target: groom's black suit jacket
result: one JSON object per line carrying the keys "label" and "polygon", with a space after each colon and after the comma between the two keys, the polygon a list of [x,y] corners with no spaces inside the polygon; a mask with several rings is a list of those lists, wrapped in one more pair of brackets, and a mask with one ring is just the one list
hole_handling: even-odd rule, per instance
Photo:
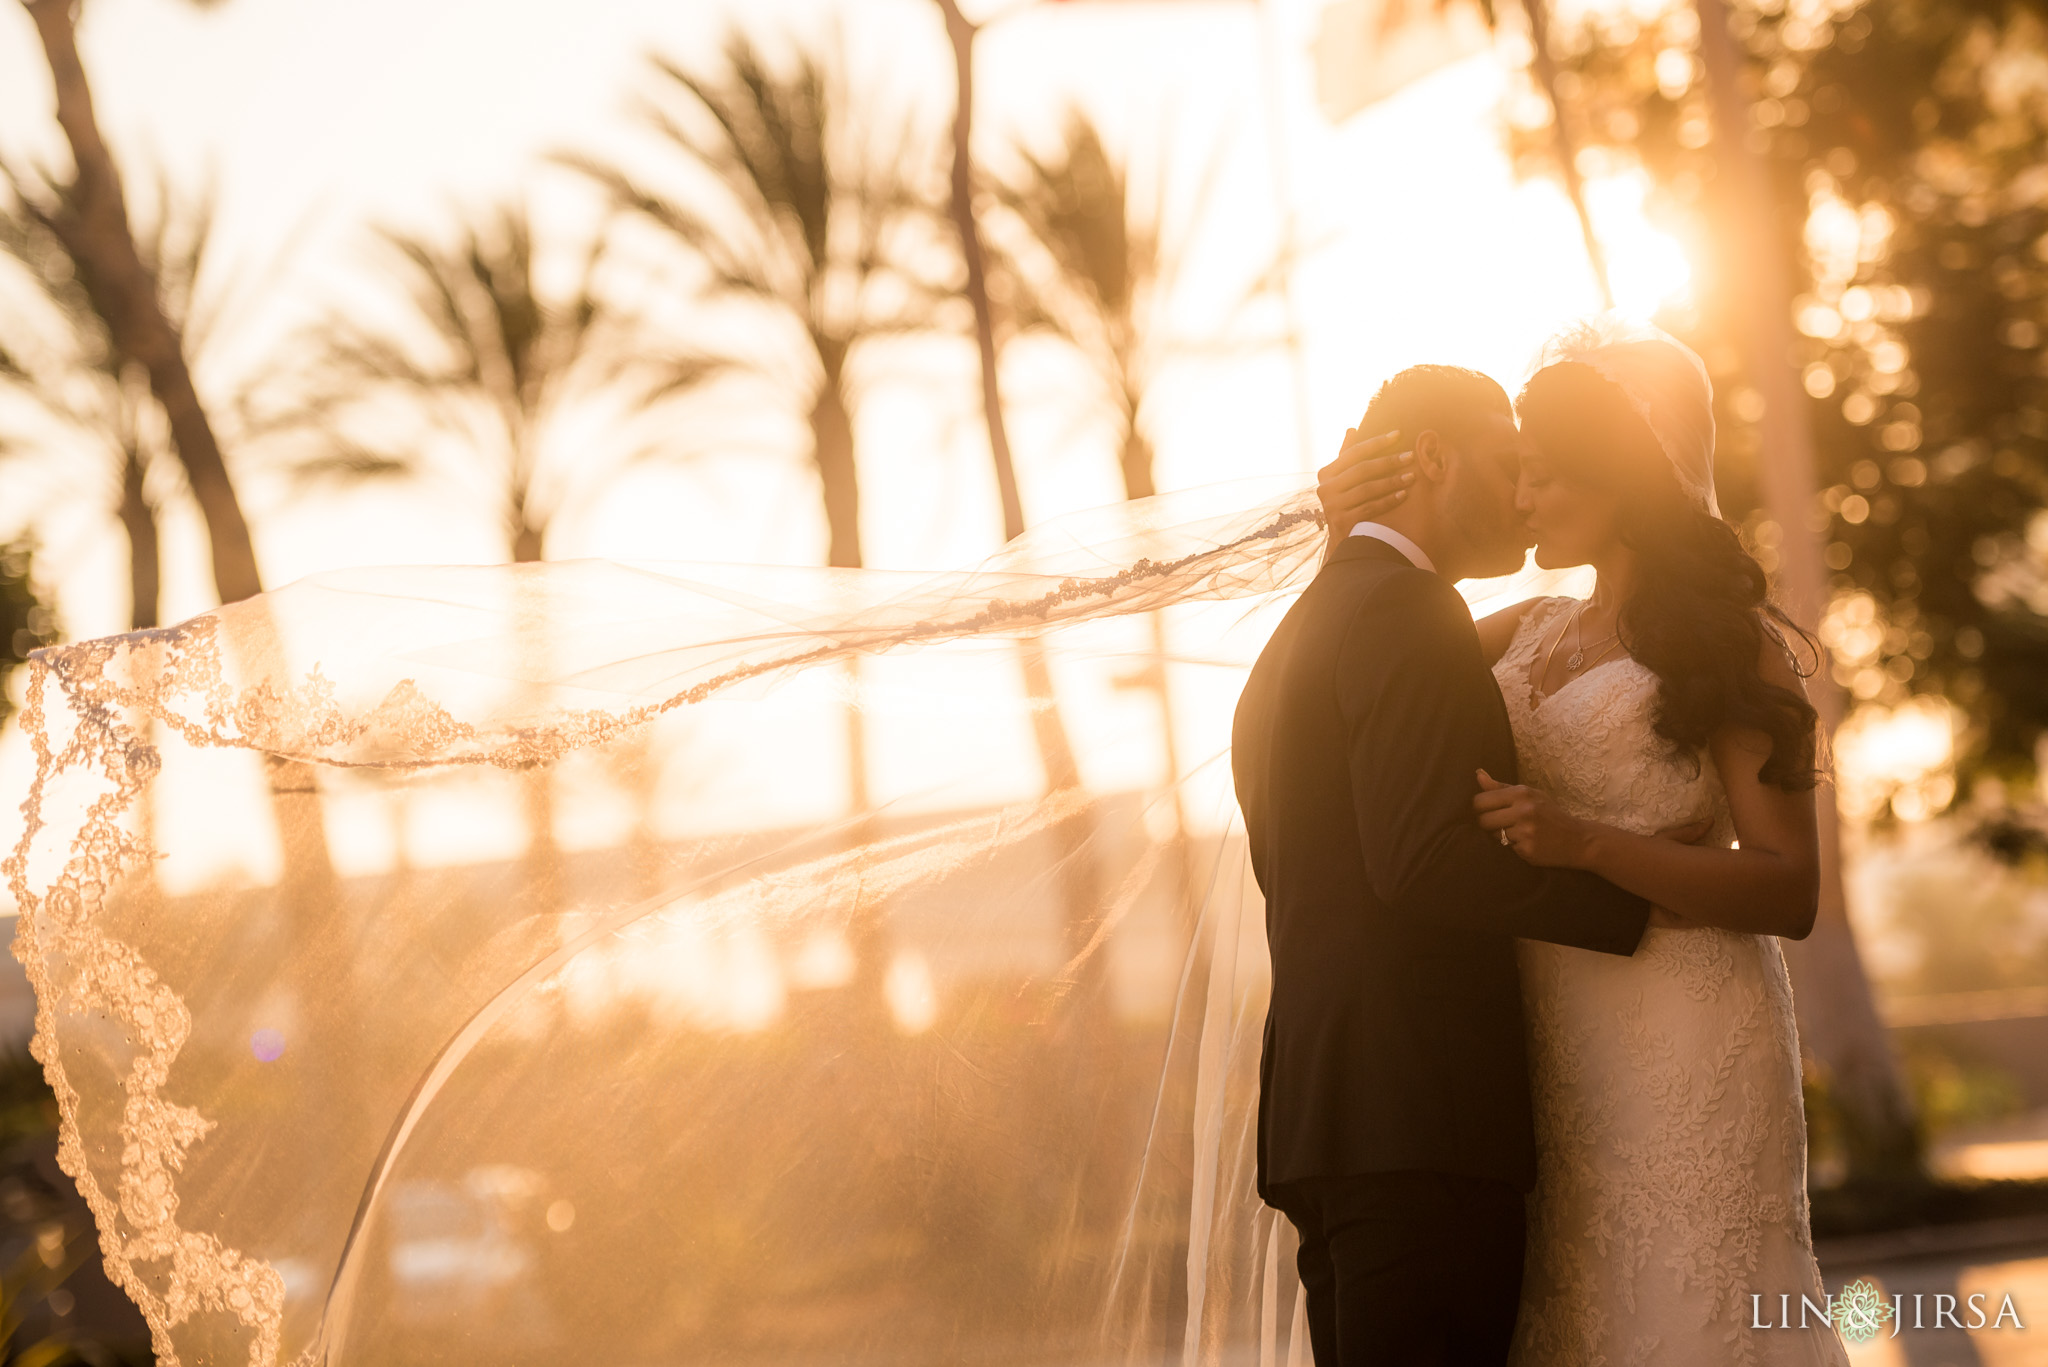
{"label": "groom's black suit jacket", "polygon": [[1534,1184],[1534,1145],[1515,936],[1628,955],[1646,927],[1648,904],[1585,872],[1532,868],[1477,824],[1471,806],[1480,767],[1505,783],[1517,779],[1512,729],[1465,604],[1451,585],[1378,540],[1355,535],[1341,547],[1285,617],[1253,668],[1235,716],[1232,759],[1256,877],[1265,897],[1273,983],[1262,1054],[1258,1144],[1259,1193],[1298,1179],[1417,1169],[1500,1179],[1526,1191]]}

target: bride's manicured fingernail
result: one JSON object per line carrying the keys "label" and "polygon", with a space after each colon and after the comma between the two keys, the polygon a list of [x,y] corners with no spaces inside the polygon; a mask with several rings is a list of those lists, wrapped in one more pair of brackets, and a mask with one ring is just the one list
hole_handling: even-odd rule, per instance
{"label": "bride's manicured fingernail", "polygon": [[1400,477],[1403,483],[1411,483],[1415,477],[1415,473],[1411,470],[1402,473]]}
{"label": "bride's manicured fingernail", "polygon": [[1408,495],[1408,490],[1404,488],[1396,492],[1393,496],[1397,502],[1405,499]]}
{"label": "bride's manicured fingernail", "polygon": [[1400,453],[1396,458],[1403,463],[1412,463],[1414,459],[1414,453],[1412,449]]}

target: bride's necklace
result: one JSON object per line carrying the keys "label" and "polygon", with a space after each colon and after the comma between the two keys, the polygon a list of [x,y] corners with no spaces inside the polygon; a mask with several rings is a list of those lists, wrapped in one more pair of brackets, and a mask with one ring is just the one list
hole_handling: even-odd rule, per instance
{"label": "bride's necklace", "polygon": [[1596,643],[1602,647],[1589,657],[1586,656],[1582,647],[1566,658],[1566,669],[1568,673],[1575,673],[1588,663],[1596,662],[1607,655],[1618,641],[1618,635],[1611,635]]}
{"label": "bride's necklace", "polygon": [[1546,653],[1539,679],[1548,677],[1557,652],[1567,635],[1573,636],[1574,650],[1564,661],[1567,678],[1577,675],[1588,663],[1597,661],[1609,653],[1619,638],[1618,631],[1591,643],[1599,648],[1588,657],[1588,645],[1584,642],[1580,631],[1581,619],[1590,600],[1581,600],[1555,638]]}
{"label": "bride's necklace", "polygon": [[[1570,627],[1574,642],[1574,651],[1565,661],[1567,673],[1576,673],[1589,662],[1587,654],[1588,647],[1582,636],[1584,610],[1592,603],[1588,600],[1582,600],[1572,617]],[[1618,629],[1592,644],[1602,648],[1593,653],[1592,660],[1600,659],[1618,639]]]}

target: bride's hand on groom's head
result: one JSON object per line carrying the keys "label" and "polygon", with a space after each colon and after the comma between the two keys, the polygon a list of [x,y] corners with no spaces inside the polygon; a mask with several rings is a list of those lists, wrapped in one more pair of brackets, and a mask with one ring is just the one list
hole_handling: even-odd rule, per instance
{"label": "bride's hand on groom's head", "polygon": [[1483,769],[1476,772],[1480,788],[1472,803],[1482,829],[1495,833],[1526,862],[1543,867],[1587,867],[1589,824],[1569,815],[1544,792],[1526,785],[1502,785]]}
{"label": "bride's hand on groom's head", "polygon": [[1413,451],[1399,449],[1403,434],[1395,431],[1367,437],[1354,428],[1347,430],[1338,458],[1318,471],[1317,495],[1333,535],[1347,535],[1356,522],[1375,519],[1393,510],[1403,502],[1414,479]]}

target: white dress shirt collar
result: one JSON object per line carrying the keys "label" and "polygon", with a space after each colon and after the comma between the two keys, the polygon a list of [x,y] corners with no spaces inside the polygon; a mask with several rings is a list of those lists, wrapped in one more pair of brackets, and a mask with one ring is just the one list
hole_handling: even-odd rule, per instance
{"label": "white dress shirt collar", "polygon": [[1428,555],[1411,539],[1394,529],[1372,521],[1361,521],[1354,526],[1350,535],[1371,537],[1392,546],[1417,567],[1432,573],[1436,573],[1436,568]]}

